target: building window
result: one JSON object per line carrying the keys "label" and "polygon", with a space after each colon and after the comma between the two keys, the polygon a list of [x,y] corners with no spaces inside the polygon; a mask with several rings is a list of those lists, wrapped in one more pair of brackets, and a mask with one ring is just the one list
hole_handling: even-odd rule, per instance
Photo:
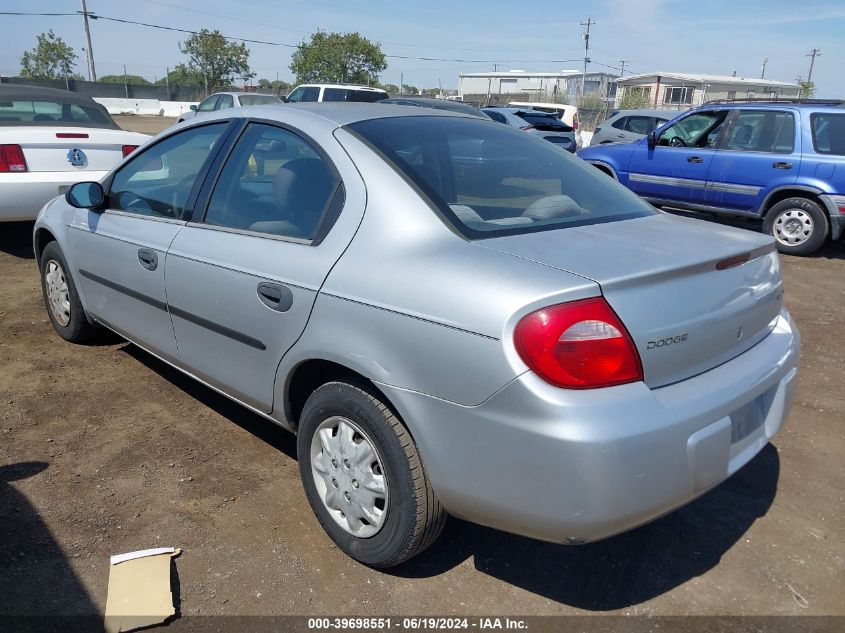
{"label": "building window", "polygon": [[694,91],[694,88],[686,87],[666,87],[664,94],[663,103],[666,104],[691,104]]}
{"label": "building window", "polygon": [[629,95],[633,98],[643,98],[647,99],[650,98],[651,86],[634,86],[630,87],[627,87],[625,91],[625,95]]}

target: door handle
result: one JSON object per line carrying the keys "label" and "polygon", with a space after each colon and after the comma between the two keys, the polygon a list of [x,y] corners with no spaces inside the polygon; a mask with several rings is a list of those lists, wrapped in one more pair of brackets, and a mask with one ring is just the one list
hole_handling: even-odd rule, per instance
{"label": "door handle", "polygon": [[774,163],[773,164],[773,168],[778,169],[783,169],[787,170],[792,168],[792,163],[788,162],[776,162]]}
{"label": "door handle", "polygon": [[687,158],[687,162],[692,163],[703,163],[703,159],[701,157],[695,156],[691,156]]}
{"label": "door handle", "polygon": [[158,257],[155,251],[143,248],[138,251],[137,256],[141,266],[148,270],[152,271],[156,270],[158,263]]}
{"label": "door handle", "polygon": [[280,312],[285,312],[289,310],[292,305],[293,299],[293,293],[289,288],[283,285],[279,284],[263,282],[258,285],[257,290],[258,297],[264,305],[273,310]]}

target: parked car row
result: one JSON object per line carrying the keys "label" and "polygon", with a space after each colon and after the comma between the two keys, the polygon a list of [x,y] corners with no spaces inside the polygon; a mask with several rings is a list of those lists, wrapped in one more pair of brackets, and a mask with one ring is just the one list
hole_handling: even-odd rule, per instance
{"label": "parked car row", "polygon": [[[796,390],[800,337],[783,303],[783,280],[771,237],[662,213],[622,185],[541,136],[463,112],[393,104],[294,103],[223,109],[174,126],[129,155],[104,177],[75,184],[40,210],[32,235],[47,313],[57,334],[71,343],[89,340],[106,327],[256,413],[296,433],[301,484],[318,521],[343,552],[367,565],[390,568],[425,550],[439,535],[448,514],[531,537],[570,545],[600,539],[655,519],[703,494],[748,463],[783,425]],[[707,138],[713,126],[686,125],[683,138]],[[817,140],[831,139],[831,120],[816,121]],[[516,107],[524,124],[535,116]]]}

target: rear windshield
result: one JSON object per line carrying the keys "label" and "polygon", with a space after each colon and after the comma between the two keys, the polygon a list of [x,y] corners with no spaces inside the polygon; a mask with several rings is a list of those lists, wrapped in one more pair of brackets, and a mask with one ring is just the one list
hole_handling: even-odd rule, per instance
{"label": "rear windshield", "polygon": [[99,107],[68,103],[57,100],[16,100],[8,101],[0,100],[0,126],[33,125],[101,127],[118,128],[110,117],[104,110]]}
{"label": "rear windshield", "polygon": [[845,114],[833,113],[815,113],[811,115],[811,124],[812,134],[815,151],[822,154],[845,155]]}
{"label": "rear windshield", "polygon": [[271,95],[241,95],[239,99],[242,106],[260,105],[264,104],[279,103],[281,102],[279,98]]}
{"label": "rear windshield", "polygon": [[470,240],[614,221],[656,214],[656,210],[594,167],[553,144],[511,127],[471,118],[414,116],[367,120],[352,124],[348,127],[372,146],[418,187],[444,219]]}
{"label": "rear windshield", "polygon": [[370,103],[379,101],[389,98],[386,93],[378,91],[369,91],[352,89],[326,88],[323,94],[323,101],[336,101],[359,102],[365,102]]}
{"label": "rear windshield", "polygon": [[572,128],[553,115],[549,114],[540,114],[534,113],[518,112],[516,115],[531,125],[548,130],[552,129],[563,132],[572,131]]}

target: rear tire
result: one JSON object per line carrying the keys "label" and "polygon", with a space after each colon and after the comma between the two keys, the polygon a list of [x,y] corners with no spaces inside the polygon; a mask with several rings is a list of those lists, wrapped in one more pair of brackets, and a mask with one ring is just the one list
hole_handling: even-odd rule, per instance
{"label": "rear tire", "polygon": [[[297,443],[300,473],[307,498],[320,524],[332,540],[349,556],[371,567],[388,568],[403,563],[421,552],[434,542],[443,529],[447,515],[435,496],[413,440],[397,416],[364,385],[338,381],[324,384],[313,392],[305,404],[299,425]],[[349,441],[342,440],[343,433],[348,433]]]}
{"label": "rear tire", "polygon": [[98,328],[89,323],[65,259],[56,241],[47,244],[42,253],[40,260],[42,292],[48,315],[55,330],[63,339],[75,343],[81,343],[91,340],[98,332]]}
{"label": "rear tire", "polygon": [[779,202],[771,207],[765,217],[763,224],[763,231],[773,236],[776,241],[777,248],[781,253],[801,256],[811,254],[820,248],[825,241],[829,232],[829,224],[827,216],[819,204],[809,199],[801,197],[792,197]]}

